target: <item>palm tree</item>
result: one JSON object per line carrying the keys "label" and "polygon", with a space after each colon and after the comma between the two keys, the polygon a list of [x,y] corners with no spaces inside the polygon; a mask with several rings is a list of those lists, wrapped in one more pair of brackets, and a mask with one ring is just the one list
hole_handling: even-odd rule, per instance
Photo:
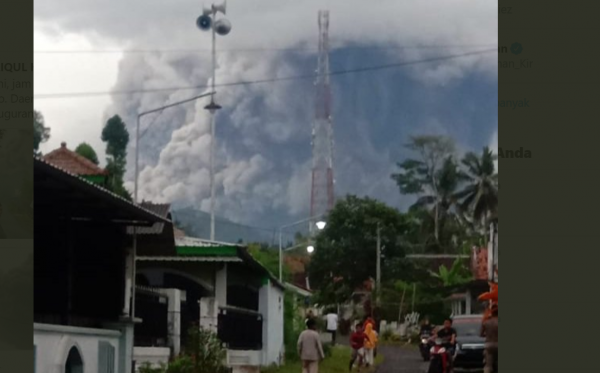
{"label": "palm tree", "polygon": [[461,200],[460,207],[463,212],[466,212],[473,217],[473,222],[477,225],[482,224],[487,231],[487,221],[497,214],[498,200],[498,174],[495,165],[497,157],[488,147],[484,147],[480,158],[477,154],[470,152],[463,157],[462,164],[466,167],[461,177],[465,180],[467,184],[463,190],[456,194],[456,197]]}
{"label": "palm tree", "polygon": [[433,178],[431,194],[425,195],[419,198],[412,208],[426,208],[431,209],[434,220],[434,236],[437,243],[440,241],[440,236],[445,220],[458,201],[456,197],[456,189],[458,188],[461,178],[461,174],[457,164],[451,156],[448,156],[440,169]]}

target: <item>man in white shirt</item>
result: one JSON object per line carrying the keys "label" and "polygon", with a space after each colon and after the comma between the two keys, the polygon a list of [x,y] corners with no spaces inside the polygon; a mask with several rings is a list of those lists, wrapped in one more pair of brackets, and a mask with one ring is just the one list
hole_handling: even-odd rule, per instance
{"label": "man in white shirt", "polygon": [[332,340],[332,346],[334,346],[336,342],[336,337],[338,326],[338,315],[332,311],[330,311],[326,316],[327,331],[331,334]]}

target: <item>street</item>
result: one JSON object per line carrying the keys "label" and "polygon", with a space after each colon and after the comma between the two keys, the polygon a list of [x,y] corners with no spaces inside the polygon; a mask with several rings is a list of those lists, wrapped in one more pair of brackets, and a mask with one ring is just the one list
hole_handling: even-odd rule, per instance
{"label": "street", "polygon": [[411,347],[385,346],[379,346],[379,353],[384,355],[384,362],[377,368],[377,373],[424,373],[427,369],[427,365],[420,357],[418,349]]}

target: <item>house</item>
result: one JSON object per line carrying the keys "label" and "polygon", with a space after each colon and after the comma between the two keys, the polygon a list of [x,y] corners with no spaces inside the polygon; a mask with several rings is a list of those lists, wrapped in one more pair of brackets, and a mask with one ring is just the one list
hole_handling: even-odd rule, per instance
{"label": "house", "polygon": [[452,315],[475,314],[483,313],[485,309],[485,305],[478,301],[478,297],[489,290],[489,282],[498,282],[498,224],[496,219],[490,226],[490,235],[487,247],[478,248],[474,247],[471,254],[471,268],[473,280],[459,289],[461,291],[451,295],[451,296],[445,300],[449,303],[452,310]]}
{"label": "house", "polygon": [[[258,371],[259,367],[281,363],[283,356],[283,306],[284,286],[249,254],[244,246],[210,241],[177,235],[173,247],[140,244],[138,248],[136,284],[140,295],[136,300],[136,314],[144,320],[136,331],[136,367],[143,362],[166,362],[168,356],[159,357],[160,352],[168,348],[171,356],[177,355],[186,344],[188,328],[197,325],[214,330],[227,349],[227,365],[235,371]],[[152,356],[149,349],[153,349],[156,354]]]}
{"label": "house", "polygon": [[61,142],[61,147],[43,156],[43,160],[58,167],[82,178],[102,186],[106,185],[108,177],[108,172],[95,164],[86,158],[73,151],[69,150],[65,142]]}
{"label": "house", "polygon": [[34,158],[34,171],[35,244],[34,253],[34,371],[40,373],[132,373],[132,364],[134,324],[140,321],[133,317],[132,303],[133,255],[133,240],[127,229],[132,226],[143,228],[151,227],[158,223],[169,224],[167,219],[122,198],[101,187],[92,180],[70,172],[43,159]]}

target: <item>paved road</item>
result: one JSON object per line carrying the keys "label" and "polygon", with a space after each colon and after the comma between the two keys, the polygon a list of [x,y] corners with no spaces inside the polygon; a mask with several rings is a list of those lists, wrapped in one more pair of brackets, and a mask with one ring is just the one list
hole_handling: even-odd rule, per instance
{"label": "paved road", "polygon": [[394,346],[381,346],[378,353],[379,353],[385,356],[383,363],[377,368],[377,373],[425,373],[427,370],[427,363],[423,362],[418,350],[418,349],[409,347],[405,348]]}

